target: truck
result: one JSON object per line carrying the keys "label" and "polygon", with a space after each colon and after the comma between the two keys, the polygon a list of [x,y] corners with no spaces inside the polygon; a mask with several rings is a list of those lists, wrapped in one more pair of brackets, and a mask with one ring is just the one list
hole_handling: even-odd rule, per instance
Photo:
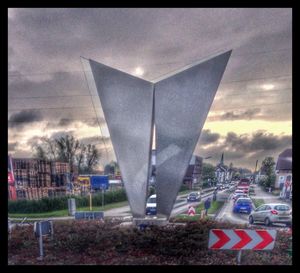
{"label": "truck", "polygon": [[242,180],[241,178],[238,184],[238,186],[250,186],[250,179],[246,178],[242,178]]}
{"label": "truck", "polygon": [[107,190],[109,187],[109,176],[107,175],[91,175],[90,177],[91,189],[94,190],[100,190],[102,189]]}

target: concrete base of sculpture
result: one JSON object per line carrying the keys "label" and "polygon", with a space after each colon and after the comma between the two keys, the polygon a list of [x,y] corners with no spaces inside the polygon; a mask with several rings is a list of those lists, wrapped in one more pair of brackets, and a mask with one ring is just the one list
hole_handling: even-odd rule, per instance
{"label": "concrete base of sculpture", "polygon": [[158,226],[164,226],[170,223],[166,217],[162,218],[153,217],[147,217],[147,216],[144,218],[133,218],[133,224],[136,226],[142,226],[140,225],[147,226],[155,225]]}

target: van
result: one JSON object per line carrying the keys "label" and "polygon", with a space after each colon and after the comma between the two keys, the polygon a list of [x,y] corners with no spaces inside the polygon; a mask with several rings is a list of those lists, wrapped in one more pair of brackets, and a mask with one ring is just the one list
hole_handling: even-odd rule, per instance
{"label": "van", "polygon": [[157,212],[156,207],[156,194],[155,194],[153,195],[152,195],[148,198],[146,206],[146,215],[156,215]]}

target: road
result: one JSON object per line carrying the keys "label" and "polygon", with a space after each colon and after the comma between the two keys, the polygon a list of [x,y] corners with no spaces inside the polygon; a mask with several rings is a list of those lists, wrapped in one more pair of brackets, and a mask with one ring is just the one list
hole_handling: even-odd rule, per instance
{"label": "road", "polygon": [[[202,195],[202,199],[201,202],[191,203],[187,203],[186,198],[188,194],[184,194],[178,195],[171,214],[172,217],[187,211],[189,205],[193,205],[195,206],[202,202],[204,202],[208,197],[212,197],[212,192],[209,192],[205,193],[205,191]],[[126,217],[130,218],[132,216],[129,205],[121,207],[112,209],[111,209],[104,212],[105,218],[122,218]],[[74,217],[72,216],[66,216],[64,217],[50,217],[49,220],[57,221],[58,220],[67,220],[74,219]],[[36,218],[32,219],[28,218],[27,220],[33,220],[37,221],[41,220],[45,220],[45,218]]]}
{"label": "road", "polygon": [[[216,218],[217,221],[234,223],[239,224],[248,224],[248,220],[249,214],[235,213],[232,212],[233,208],[233,201],[231,198],[231,194],[228,199],[225,203],[223,207],[220,212]],[[271,203],[274,202],[291,204],[288,202],[286,202],[273,195],[262,190],[258,185],[254,185],[255,195],[256,196],[251,196],[251,198],[256,199],[263,199],[265,203]],[[277,224],[273,225],[281,228],[286,226],[283,224]],[[259,226],[264,224],[259,224],[251,225],[252,226]]]}
{"label": "road", "polygon": [[[248,215],[239,213],[239,214],[232,212],[233,206],[233,200],[231,200],[231,194],[226,190],[221,190],[223,191],[218,191],[217,200],[225,201],[224,205],[221,210],[216,217],[217,221],[227,222],[239,224],[248,224]],[[201,202],[189,203],[188,204],[186,200],[187,194],[182,194],[178,196],[174,205],[171,215],[173,217],[179,214],[183,213],[187,213],[188,209],[190,205],[196,206],[203,202],[208,198],[212,198],[213,192],[208,192],[202,194]],[[116,208],[105,211],[105,218],[126,218],[130,219],[132,217],[129,206],[122,206],[124,207]],[[254,185],[256,195],[251,198],[258,199],[263,199],[267,203],[274,202],[278,202],[283,203],[284,201],[273,195],[269,193],[263,191],[258,185]],[[71,215],[66,217],[54,217],[48,219],[55,220],[60,220],[75,219]],[[43,219],[33,219],[37,221]],[[283,225],[278,224],[279,227],[282,227]],[[291,203],[285,202],[289,204]]]}
{"label": "road", "polygon": [[[178,196],[175,202],[173,209],[171,213],[171,217],[173,217],[185,211],[187,211],[189,206],[191,205],[195,206],[206,200],[208,197],[212,197],[212,192],[208,193],[203,193],[201,202],[189,203],[188,204],[186,200],[187,194],[182,194]],[[130,217],[131,215],[130,208],[129,206],[125,206],[123,207],[117,208],[105,211],[105,217]]]}

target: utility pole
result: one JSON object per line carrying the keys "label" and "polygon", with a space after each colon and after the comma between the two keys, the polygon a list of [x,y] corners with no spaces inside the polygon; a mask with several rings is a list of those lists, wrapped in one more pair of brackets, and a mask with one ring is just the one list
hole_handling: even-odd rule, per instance
{"label": "utility pole", "polygon": [[256,182],[256,174],[258,162],[258,160],[256,160],[256,162],[254,174],[254,182]]}

